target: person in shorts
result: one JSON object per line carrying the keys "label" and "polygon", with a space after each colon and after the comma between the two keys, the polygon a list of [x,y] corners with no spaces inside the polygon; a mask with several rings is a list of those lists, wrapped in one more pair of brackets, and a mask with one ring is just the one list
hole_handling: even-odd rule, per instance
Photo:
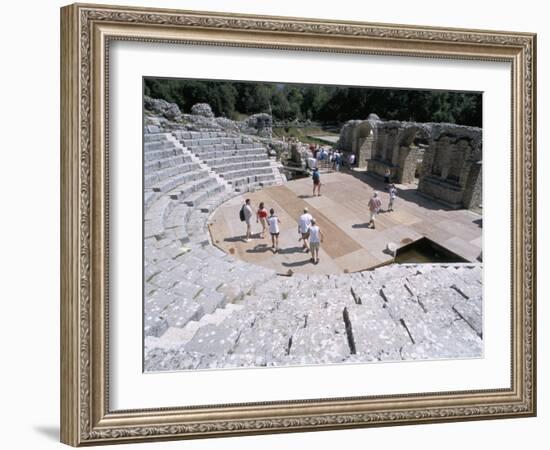
{"label": "person in shorts", "polygon": [[392,212],[394,211],[393,207],[397,194],[397,190],[394,183],[390,185],[389,194],[389,202],[387,210],[388,212]]}
{"label": "person in shorts", "polygon": [[262,227],[262,231],[260,235],[262,239],[265,237],[265,233],[268,227],[267,221],[268,213],[267,209],[265,207],[263,202],[260,202],[258,210],[256,215],[257,217],[257,223],[261,223]]}
{"label": "person in shorts", "polygon": [[372,229],[375,229],[375,221],[376,217],[379,212],[381,205],[381,201],[378,197],[378,195],[377,191],[374,191],[372,196],[368,203],[368,207],[370,212],[370,220],[368,226],[372,226]]}
{"label": "person in shorts", "polygon": [[309,229],[310,250],[312,255],[311,261],[316,265],[319,261],[319,251],[321,242],[323,242],[324,238],[323,234],[319,227],[316,223],[315,219],[311,219],[311,225]]}
{"label": "person in shorts", "polygon": [[312,177],[313,183],[313,196],[315,196],[315,193],[317,189],[317,195],[320,196],[320,190],[321,186],[320,173],[318,168],[316,166],[313,171]]}
{"label": "person in shorts", "polygon": [[308,241],[309,237],[309,229],[311,225],[313,218],[309,213],[307,207],[303,209],[303,214],[300,216],[298,224],[298,233],[302,236],[299,240],[303,242],[303,246],[302,246],[304,250],[309,251]]}
{"label": "person in shorts", "polygon": [[278,239],[280,232],[279,226],[280,222],[279,218],[275,214],[274,208],[270,208],[270,216],[266,219],[269,227],[269,231],[272,239],[272,248],[275,254],[278,252]]}
{"label": "person in shorts", "polygon": [[384,182],[387,186],[390,183],[391,179],[391,172],[389,168],[388,167],[385,169],[384,176]]}
{"label": "person in shorts", "polygon": [[250,199],[246,199],[244,204],[243,207],[244,217],[246,225],[246,233],[245,242],[249,242],[251,238],[251,219],[253,215],[253,211],[250,203]]}

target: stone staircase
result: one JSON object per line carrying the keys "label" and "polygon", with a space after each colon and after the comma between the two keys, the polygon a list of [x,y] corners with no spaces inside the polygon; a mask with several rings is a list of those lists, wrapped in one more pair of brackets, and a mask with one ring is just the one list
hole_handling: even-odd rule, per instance
{"label": "stone staircase", "polygon": [[237,191],[244,192],[274,184],[279,181],[275,176],[270,159],[267,154],[267,149],[260,143],[253,141],[250,137],[239,135],[233,135],[222,132],[204,132],[176,131],[172,133],[180,143],[228,183]]}

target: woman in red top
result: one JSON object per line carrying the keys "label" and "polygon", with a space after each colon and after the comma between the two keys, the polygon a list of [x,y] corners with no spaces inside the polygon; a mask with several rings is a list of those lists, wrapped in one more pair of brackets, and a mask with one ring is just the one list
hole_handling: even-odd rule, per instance
{"label": "woman in red top", "polygon": [[260,235],[262,239],[263,238],[265,237],[265,233],[267,229],[267,220],[268,212],[266,208],[265,210],[264,204],[265,203],[261,202],[258,209],[257,214],[257,224],[259,221],[262,225],[262,231]]}

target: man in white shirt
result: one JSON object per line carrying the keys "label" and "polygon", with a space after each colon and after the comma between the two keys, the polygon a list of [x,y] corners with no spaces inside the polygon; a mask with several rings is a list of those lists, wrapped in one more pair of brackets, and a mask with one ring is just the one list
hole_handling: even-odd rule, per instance
{"label": "man in white shirt", "polygon": [[313,218],[311,221],[311,226],[309,227],[309,231],[310,247],[312,255],[311,261],[316,265],[319,261],[319,255],[320,243],[324,241],[324,236],[319,227]]}
{"label": "man in white shirt", "polygon": [[277,217],[273,208],[270,208],[270,215],[267,219],[269,230],[272,240],[272,248],[275,254],[278,252],[278,239],[280,232],[279,226],[280,222],[279,218]]}
{"label": "man in white shirt", "polygon": [[299,240],[303,241],[303,247],[308,253],[309,249],[308,243],[309,233],[309,229],[311,225],[313,218],[308,212],[308,208],[307,207],[303,209],[303,214],[300,216],[298,224],[298,233],[301,234],[301,238]]}
{"label": "man in white shirt", "polygon": [[368,203],[368,207],[370,212],[370,220],[368,225],[373,227],[371,228],[375,230],[375,221],[376,217],[379,212],[381,205],[381,200],[379,199],[377,191],[374,191],[373,194],[372,198],[370,199]]}
{"label": "man in white shirt", "polygon": [[244,217],[246,225],[246,235],[245,242],[249,242],[251,238],[251,219],[253,215],[253,211],[251,206],[250,203],[250,199],[246,199],[244,204],[243,207]]}

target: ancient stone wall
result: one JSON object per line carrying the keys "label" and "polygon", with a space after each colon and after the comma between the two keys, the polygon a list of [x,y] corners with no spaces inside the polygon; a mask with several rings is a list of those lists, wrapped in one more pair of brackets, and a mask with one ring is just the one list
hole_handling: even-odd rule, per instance
{"label": "ancient stone wall", "polygon": [[[482,130],[478,128],[444,123],[424,123],[380,120],[375,114],[371,114],[365,121],[352,120],[346,123],[342,128],[338,145],[342,151],[355,153],[359,168],[366,167],[369,173],[382,176],[389,170],[393,181],[402,184],[409,184],[415,182],[415,174],[419,175],[418,188],[419,192],[441,201],[454,208],[477,207],[481,202],[481,164]],[[418,165],[420,155],[423,155],[420,170]]]}

